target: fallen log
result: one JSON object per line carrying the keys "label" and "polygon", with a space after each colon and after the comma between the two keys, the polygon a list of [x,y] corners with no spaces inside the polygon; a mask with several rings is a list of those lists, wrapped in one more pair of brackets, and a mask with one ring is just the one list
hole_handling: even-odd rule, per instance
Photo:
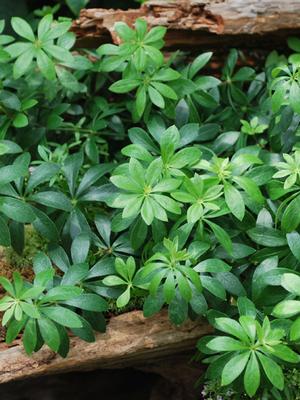
{"label": "fallen log", "polygon": [[261,46],[268,48],[276,43],[276,48],[285,42],[287,35],[300,33],[300,0],[291,0],[287,2],[280,0],[149,0],[138,9],[122,10],[108,9],[83,9],[78,19],[74,21],[72,29],[77,35],[78,45],[84,47],[93,47],[108,42],[118,42],[114,29],[115,22],[124,21],[131,26],[137,18],[144,18],[150,27],[162,25],[168,28],[166,39],[166,48],[191,48],[219,47],[223,45],[231,45],[254,48]]}
{"label": "fallen log", "polygon": [[141,311],[134,311],[111,318],[108,325],[106,334],[97,334],[96,341],[92,343],[87,343],[77,338],[72,338],[68,357],[64,359],[45,346],[37,353],[30,357],[27,356],[20,341],[16,341],[12,347],[0,343],[0,383],[21,379],[29,378],[47,374],[56,374],[73,371],[121,368],[132,366],[139,368],[145,368],[159,360],[163,360],[170,355],[174,356],[195,349],[195,344],[201,336],[211,333],[212,328],[202,321],[188,321],[178,328],[170,324],[166,310],[150,318],[144,318]]}

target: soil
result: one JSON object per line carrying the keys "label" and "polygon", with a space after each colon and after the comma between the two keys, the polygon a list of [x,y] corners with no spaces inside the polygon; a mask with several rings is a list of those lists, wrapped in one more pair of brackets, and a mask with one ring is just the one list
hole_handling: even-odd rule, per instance
{"label": "soil", "polygon": [[[25,267],[18,268],[13,266],[7,262],[4,256],[4,253],[2,248],[0,248],[0,276],[4,277],[10,280],[12,279],[13,273],[13,272],[18,271],[26,281],[33,281],[34,277],[34,273],[32,267],[28,266],[28,267],[23,266]],[[2,286],[0,286],[0,298],[4,292]]]}

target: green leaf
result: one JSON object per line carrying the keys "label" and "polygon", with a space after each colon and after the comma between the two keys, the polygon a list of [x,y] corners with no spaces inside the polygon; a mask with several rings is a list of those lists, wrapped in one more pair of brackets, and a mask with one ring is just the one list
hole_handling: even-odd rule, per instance
{"label": "green leaf", "polygon": [[207,343],[207,347],[212,350],[219,352],[234,351],[239,351],[246,350],[247,348],[243,343],[235,339],[225,336],[219,336],[211,340]]}
{"label": "green leaf", "polygon": [[[3,313],[2,322],[2,326],[6,326],[11,319],[13,318],[15,310],[15,305],[6,310],[4,314]],[[19,321],[20,323],[20,318]]]}
{"label": "green leaf", "polygon": [[79,153],[76,153],[71,155],[67,157],[62,168],[62,170],[66,178],[71,196],[75,196],[75,190],[76,182],[79,172],[80,169],[83,163],[83,154],[81,150]]}
{"label": "green leaf", "polygon": [[249,230],[247,232],[249,236],[255,243],[268,247],[274,247],[285,246],[287,242],[286,243],[286,239],[284,236],[281,231],[275,229],[270,227],[257,225],[256,227]]}
{"label": "green leaf", "polygon": [[[13,69],[13,75],[15,79],[18,79],[26,73],[29,69],[32,64],[32,63],[35,53],[33,46],[32,47],[28,49],[18,57],[14,64]],[[18,119],[14,122],[14,126],[19,127],[26,126],[19,116],[20,121],[18,121]],[[23,115],[25,114],[20,114]]]}
{"label": "green leaf", "polygon": [[247,177],[243,176],[239,176],[241,177],[234,177],[234,181],[246,192],[251,199],[259,204],[263,204],[264,202],[264,198],[259,188],[255,182],[251,179]]}
{"label": "green leaf", "polygon": [[136,97],[136,108],[138,116],[141,117],[143,114],[146,107],[147,98],[145,86],[140,86],[138,89]]}
{"label": "green leaf", "polygon": [[179,77],[180,79],[180,73],[170,68],[163,68],[161,69],[153,75],[152,79],[158,81],[170,81],[177,80]]}
{"label": "green leaf", "polygon": [[150,296],[152,295],[147,296],[144,302],[143,309],[144,318],[145,317],[150,317],[159,312],[161,309],[164,303],[164,299],[162,295],[159,293],[158,293],[154,296]]}
{"label": "green leaf", "polygon": [[160,195],[156,194],[151,196],[153,199],[165,209],[175,214],[179,214],[182,212],[178,203],[172,199],[164,195]]}
{"label": "green leaf", "polygon": [[136,35],[134,30],[130,28],[129,27],[126,23],[122,22],[116,22],[114,26],[114,28],[117,33],[121,38],[124,41],[130,41],[135,39]]}
{"label": "green leaf", "polygon": [[49,306],[42,309],[42,313],[48,318],[61,325],[71,328],[80,328],[82,327],[82,323],[78,315],[72,311],[64,307],[58,306]]}
{"label": "green leaf", "polygon": [[203,287],[213,294],[215,296],[223,300],[226,300],[226,292],[224,288],[220,282],[218,282],[218,280],[207,275],[202,275],[201,278],[201,282]]}
{"label": "green leaf", "polygon": [[230,254],[232,253],[232,243],[230,238],[226,231],[218,225],[214,223],[211,221],[206,220],[206,223],[209,225],[217,239],[227,252]]}
{"label": "green leaf", "polygon": [[300,94],[300,88],[298,82],[294,81],[292,81],[290,88],[289,96],[290,104],[293,109],[296,113],[300,114],[300,100],[299,102]]}
{"label": "green leaf", "polygon": [[71,202],[68,197],[64,194],[60,192],[48,191],[42,191],[30,196],[30,200],[34,201],[40,204],[53,208],[65,211],[71,211],[73,207]]}
{"label": "green leaf", "polygon": [[188,313],[188,303],[183,299],[177,295],[172,301],[169,306],[168,311],[169,317],[172,323],[176,325],[180,325],[187,319]]}
{"label": "green leaf", "polygon": [[45,343],[55,352],[57,352],[59,348],[60,344],[60,336],[57,328],[54,322],[53,322],[47,318],[43,317],[42,316],[39,320],[38,318],[38,324],[41,335]]}
{"label": "green leaf", "polygon": [[278,358],[284,361],[292,363],[298,363],[300,360],[300,356],[289,347],[286,345],[282,344],[278,344],[273,346],[270,350],[270,354],[274,355]]}
{"label": "green leaf", "polygon": [[260,372],[259,365],[257,359],[257,358],[254,352],[251,352],[250,358],[248,363],[246,369],[244,377],[244,386],[247,394],[251,397],[255,395],[260,384]]}
{"label": "green leaf", "polygon": [[231,267],[223,261],[218,259],[207,259],[197,264],[194,268],[195,271],[202,272],[210,272],[214,273],[230,271]]}
{"label": "green leaf", "polygon": [[[64,68],[59,68],[61,67],[56,66],[56,70],[57,76],[62,86],[64,86],[66,89],[75,93],[79,93],[83,91],[84,91],[84,86],[80,83],[78,81],[74,75],[70,72]],[[55,58],[63,57],[64,49],[61,49],[62,54],[60,54],[60,51],[54,50],[51,46],[51,49],[47,48],[48,52],[54,56],[55,53],[56,57]],[[54,120],[52,124],[54,129],[56,129],[55,128]],[[56,116],[57,120],[57,124],[60,117]],[[48,120],[48,125],[50,129],[50,127],[49,118]]]}
{"label": "green leaf", "polygon": [[37,342],[37,332],[36,321],[33,319],[29,319],[27,323],[24,331],[23,338],[22,337],[24,348],[25,350],[28,355],[31,355],[35,349]]}
{"label": "green leaf", "polygon": [[56,327],[59,333],[60,337],[60,345],[58,350],[58,354],[62,357],[65,358],[67,355],[69,351],[70,343],[69,337],[65,327],[62,326],[58,324],[57,323]]}
{"label": "green leaf", "polygon": [[58,286],[49,290],[47,294],[42,298],[42,303],[58,301],[64,301],[69,300],[75,298],[77,299],[81,294],[82,293],[82,289],[78,287],[70,286]]}
{"label": "green leaf", "polygon": [[140,80],[132,79],[123,79],[112,84],[108,89],[115,93],[125,93],[129,92],[134,89],[138,87],[141,83],[141,81]]}
{"label": "green leaf", "polygon": [[170,271],[167,276],[167,277],[163,286],[164,297],[167,304],[170,304],[174,298],[175,296],[175,282],[174,275],[173,271]]}
{"label": "green leaf", "polygon": [[112,276],[108,276],[103,279],[103,284],[109,286],[114,286],[125,285],[128,283],[125,280],[115,275],[110,275]]}
{"label": "green leaf", "polygon": [[241,374],[245,368],[248,361],[250,352],[248,351],[237,355],[231,358],[231,359],[225,366],[222,372],[221,384],[224,385],[228,385],[238,378]]}
{"label": "green leaf", "polygon": [[115,271],[114,263],[113,259],[107,258],[103,258],[94,265],[89,271],[89,273],[87,277],[88,279],[96,277],[99,277],[111,274],[116,272]]}
{"label": "green leaf", "polygon": [[151,202],[148,198],[145,198],[141,210],[141,215],[146,224],[150,226],[153,221],[154,217],[154,211]]}
{"label": "green leaf", "polygon": [[116,303],[117,307],[121,308],[126,306],[129,303],[130,299],[130,287],[128,287],[117,299]]}
{"label": "green leaf", "polygon": [[108,307],[107,302],[99,296],[95,294],[91,294],[87,293],[86,294],[82,294],[72,300],[67,300],[66,304],[79,308],[83,310],[91,311],[100,312],[106,311]]}
{"label": "green leaf", "polygon": [[16,164],[4,166],[5,167],[0,167],[0,185],[3,186],[10,182],[11,182],[27,175],[28,171],[27,165],[20,163],[21,164]]}
{"label": "green leaf", "polygon": [[17,321],[21,321],[23,317],[23,311],[21,306],[19,305],[21,304],[16,304],[15,306],[14,313],[14,317]]}
{"label": "green leaf", "polygon": [[161,94],[153,87],[149,86],[148,91],[151,102],[155,105],[160,108],[164,108],[165,106],[165,102]]}
{"label": "green leaf", "polygon": [[37,49],[36,54],[37,64],[39,69],[46,79],[51,80],[55,80],[55,75],[56,77],[54,64],[52,61],[45,52],[41,49]]}
{"label": "green leaf", "polygon": [[58,22],[54,21],[51,26],[51,30],[50,28],[45,35],[44,34],[43,41],[45,42],[58,38],[60,38],[68,32],[71,26],[72,22],[70,20],[68,21],[62,22]]}
{"label": "green leaf", "polygon": [[9,197],[2,197],[0,200],[0,211],[8,217],[15,221],[22,223],[27,223],[32,222],[34,221],[36,217],[31,207],[23,201]]}
{"label": "green leaf", "polygon": [[148,44],[156,42],[160,40],[165,36],[166,32],[166,28],[162,26],[159,26],[152,28],[146,35],[144,39],[144,43]]}
{"label": "green leaf", "polygon": [[[44,51],[49,55],[60,61],[62,61],[68,63],[72,63],[73,58],[72,55],[63,48],[56,45],[50,44],[48,44],[43,46]],[[62,73],[62,78],[61,82],[64,81],[64,83],[69,82],[70,86],[69,87],[70,90],[74,90],[78,85],[78,83],[76,79],[72,74],[67,71],[63,69],[58,68],[56,71]],[[64,72],[68,72],[67,73],[65,76]],[[75,88],[71,85],[74,85],[75,83]],[[64,79],[64,75],[66,78]]]}
{"label": "green leaf", "polygon": [[288,40],[288,45],[290,48],[298,53],[300,52],[300,42],[299,38],[295,37],[289,37]]}
{"label": "green leaf", "polygon": [[216,275],[216,278],[228,292],[236,296],[245,296],[246,292],[240,280],[237,276],[230,272],[221,272]]}
{"label": "green leaf", "polygon": [[31,27],[30,26],[24,19],[18,17],[14,17],[11,19],[11,23],[12,27],[17,34],[23,38],[24,38],[32,42],[36,41],[35,40],[35,37]]}
{"label": "green leaf", "polygon": [[56,175],[60,169],[58,165],[50,162],[46,162],[33,169],[31,173],[28,181],[26,190],[29,192],[33,190],[35,188],[42,183],[49,181],[52,177]]}
{"label": "green leaf", "polygon": [[34,207],[32,207],[33,210],[37,218],[32,222],[33,227],[34,227],[39,234],[43,237],[47,237],[51,242],[58,242],[59,240],[59,233],[56,225],[54,221],[48,217],[45,213]]}
{"label": "green leaf", "polygon": [[297,259],[299,262],[300,260],[300,234],[296,231],[294,231],[290,233],[287,233],[286,237],[287,239],[288,245],[292,253]]}
{"label": "green leaf", "polygon": [[147,57],[145,52],[143,48],[138,48],[135,52],[133,56],[133,62],[135,66],[138,71],[143,71],[145,68]]}
{"label": "green leaf", "polygon": [[192,79],[193,79],[196,74],[206,65],[211,58],[213,53],[211,52],[201,53],[198,57],[197,56],[191,64],[189,68],[189,78]]}
{"label": "green leaf", "polygon": [[0,276],[0,284],[5,290],[5,291],[9,293],[10,295],[15,296],[15,291],[13,286],[11,282],[6,278],[2,276]]}
{"label": "green leaf", "polygon": [[298,275],[291,273],[285,273],[282,277],[281,281],[281,285],[288,291],[293,294],[300,296],[300,278]]}
{"label": "green leaf", "polygon": [[86,261],[90,247],[90,238],[87,234],[83,233],[79,235],[73,240],[71,247],[71,252],[73,263],[78,264],[83,263]]}
{"label": "green leaf", "polygon": [[167,85],[160,82],[152,82],[151,85],[163,96],[172,100],[177,100],[178,97],[176,93],[172,88]]}
{"label": "green leaf", "polygon": [[300,196],[298,196],[292,200],[286,208],[282,216],[281,223],[282,230],[289,232],[295,231],[298,226],[299,226],[300,222]]}
{"label": "green leaf", "polygon": [[[81,317],[79,317],[82,325],[82,328],[73,328],[71,329],[74,334],[83,340],[90,343],[95,341],[95,337],[92,326],[91,326],[90,322],[85,319]],[[97,314],[99,320],[100,320],[102,315]]]}
{"label": "green leaf", "polygon": [[9,229],[7,224],[5,220],[0,216],[0,245],[3,246],[7,247],[11,245],[11,238]]}
{"label": "green leaf", "polygon": [[254,304],[251,300],[244,296],[238,298],[237,303],[239,311],[239,314],[242,316],[247,316],[255,318],[256,316],[256,308]]}
{"label": "green leaf", "polygon": [[51,13],[45,15],[40,21],[38,25],[38,32],[37,30],[39,40],[43,41],[45,34],[51,29],[51,25],[53,21],[53,17]]}
{"label": "green leaf", "polygon": [[231,335],[234,336],[242,341],[247,342],[249,341],[247,336],[240,324],[236,321],[230,318],[225,317],[223,318],[216,318],[215,323],[215,327],[219,330],[226,333]]}
{"label": "green leaf", "polygon": [[298,314],[300,313],[300,301],[294,300],[284,300],[275,306],[273,313],[276,317],[284,318],[288,318]]}
{"label": "green leaf", "polygon": [[23,113],[19,113],[14,117],[13,122],[13,126],[17,128],[21,128],[27,126],[28,124],[28,120],[27,116]]}
{"label": "green leaf", "polygon": [[229,183],[225,183],[224,186],[224,190],[225,200],[228,207],[234,216],[240,220],[240,221],[243,220],[245,212],[245,206],[243,198],[239,191],[233,186]]}
{"label": "green leaf", "polygon": [[61,281],[61,285],[74,286],[81,283],[87,276],[88,272],[88,264],[80,263],[82,264],[77,264],[70,266],[66,273],[64,275]]}
{"label": "green leaf", "polygon": [[273,361],[273,360],[258,352],[257,354],[260,361],[263,367],[265,373],[270,382],[277,388],[282,391],[284,387],[284,378],[282,370],[278,364]]}
{"label": "green leaf", "polygon": [[300,317],[298,317],[293,323],[291,326],[290,331],[290,339],[293,341],[298,341],[300,337]]}
{"label": "green leaf", "polygon": [[9,325],[6,332],[6,342],[7,344],[11,344],[16,338],[19,334],[23,328],[26,322],[26,320],[24,317],[21,321],[13,320]]}

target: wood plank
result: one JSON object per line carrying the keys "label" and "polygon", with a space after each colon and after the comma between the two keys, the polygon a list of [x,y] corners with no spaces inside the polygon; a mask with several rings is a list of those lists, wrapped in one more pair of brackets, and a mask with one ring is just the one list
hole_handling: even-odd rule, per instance
{"label": "wood plank", "polygon": [[0,383],[48,374],[54,374],[72,371],[92,370],[99,368],[121,368],[131,366],[144,367],[149,363],[159,359],[163,360],[166,356],[180,353],[195,349],[195,344],[200,337],[211,332],[212,328],[202,321],[193,322],[188,321],[179,327],[172,326],[168,319],[166,309],[152,318],[144,318],[141,311],[135,311],[110,318],[106,334],[97,334],[95,343],[87,343],[77,338],[71,338],[70,354],[64,359],[45,346],[31,357],[27,356],[20,341],[16,341],[13,346],[8,348],[4,343],[0,344]]}
{"label": "wood plank", "polygon": [[166,38],[166,48],[185,48],[218,47],[222,45],[234,45],[248,47],[262,46],[267,47],[278,46],[284,43],[287,35],[300,33],[300,0],[285,1],[279,0],[156,0],[149,0],[137,10],[91,9],[83,9],[78,19],[74,21],[72,29],[77,35],[79,46],[92,47],[108,42],[118,42],[114,29],[115,22],[123,21],[130,25],[134,23],[135,19],[141,17],[147,21],[150,27],[157,26],[165,26],[169,29]]}

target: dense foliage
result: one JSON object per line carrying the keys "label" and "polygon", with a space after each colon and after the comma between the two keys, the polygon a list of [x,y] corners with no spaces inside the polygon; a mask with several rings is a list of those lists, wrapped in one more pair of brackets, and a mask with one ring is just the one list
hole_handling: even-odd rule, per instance
{"label": "dense foliage", "polygon": [[23,253],[25,225],[30,224],[48,244],[48,251],[35,254],[33,265],[35,280],[27,283],[16,271],[12,282],[3,277],[0,281],[7,293],[0,301],[0,310],[4,312],[2,324],[7,327],[7,342],[11,343],[22,330],[23,342],[28,355],[37,350],[45,343],[64,357],[68,352],[68,329],[84,340],[94,341],[93,330],[105,331],[105,313],[112,304],[123,310],[131,304],[143,304],[144,316],[150,316],[167,306],[171,321],[178,326],[188,318],[206,317],[216,329],[216,336],[201,339],[198,346],[204,363],[208,363],[207,380],[226,386],[226,393],[262,398],[291,399],[293,391],[283,373],[299,366],[300,288],[300,144],[299,140],[300,104],[300,41],[293,37],[288,44],[296,53],[287,58],[272,52],[261,70],[239,65],[239,51],[231,50],[220,76],[211,76],[203,73],[212,56],[210,52],[201,54],[189,64],[182,54],[176,53],[166,60],[161,51],[166,28],[158,27],[149,30],[144,20],[137,20],[133,29],[121,22],[114,27],[121,40],[120,46],[106,44],[94,51],[72,51],[75,42],[68,19],[54,21],[51,13],[31,25],[16,16],[10,21],[16,36],[0,35],[0,244]]}

